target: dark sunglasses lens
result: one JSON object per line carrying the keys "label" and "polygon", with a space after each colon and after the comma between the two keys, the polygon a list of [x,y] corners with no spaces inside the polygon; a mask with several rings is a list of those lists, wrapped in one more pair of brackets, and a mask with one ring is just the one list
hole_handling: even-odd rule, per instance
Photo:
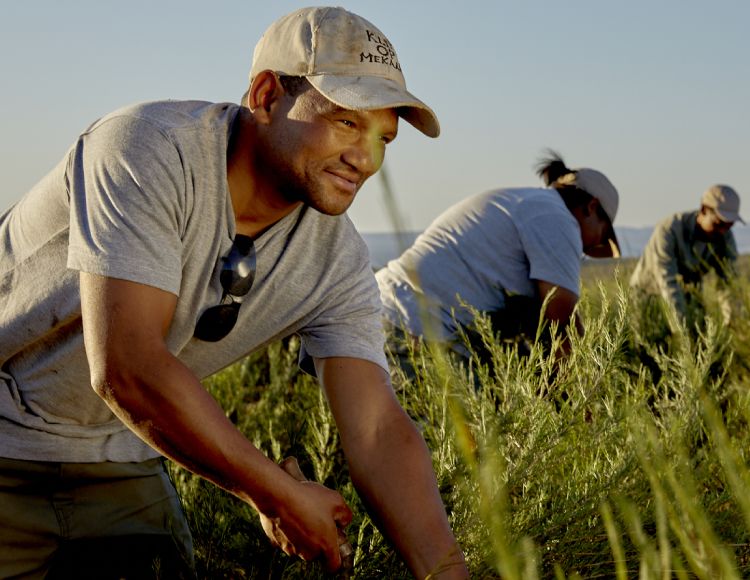
{"label": "dark sunglasses lens", "polygon": [[251,242],[249,246],[243,247],[235,245],[225,260],[220,275],[220,280],[225,292],[234,296],[243,296],[247,294],[252,286],[254,280],[256,269],[256,256],[254,248]]}
{"label": "dark sunglasses lens", "polygon": [[237,321],[240,303],[230,303],[232,304],[220,305],[209,308],[201,315],[195,328],[194,337],[207,342],[216,342],[228,335],[235,325]]}
{"label": "dark sunglasses lens", "polygon": [[241,297],[245,296],[251,288],[254,281],[256,270],[256,255],[252,238],[237,233],[229,255],[224,259],[220,275],[220,280],[224,293],[222,300],[228,295],[238,299],[228,304],[221,304],[210,308],[203,312],[197,323],[194,333],[194,337],[207,342],[216,342],[226,337],[236,324],[240,307]]}
{"label": "dark sunglasses lens", "polygon": [[231,262],[227,260],[224,265],[220,274],[220,281],[225,292],[234,296],[243,296],[247,294],[252,286],[255,275],[255,255],[253,255],[243,257],[237,261]]}

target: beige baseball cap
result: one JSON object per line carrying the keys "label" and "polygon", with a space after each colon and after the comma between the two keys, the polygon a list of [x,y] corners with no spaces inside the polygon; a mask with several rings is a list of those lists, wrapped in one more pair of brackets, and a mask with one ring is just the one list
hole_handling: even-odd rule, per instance
{"label": "beige baseball cap", "polygon": [[270,25],[255,47],[250,79],[263,70],[271,70],[281,75],[304,76],[326,98],[337,105],[350,110],[368,110],[396,108],[399,115],[427,136],[436,137],[441,133],[438,119],[431,109],[407,90],[400,62],[393,46],[381,31],[367,20],[340,7],[311,7],[300,9],[282,17]]}
{"label": "beige baseball cap", "polygon": [[740,202],[740,198],[734,189],[726,185],[716,184],[707,189],[703,194],[701,201],[702,205],[706,206],[714,210],[721,220],[725,222],[738,222],[745,223],[739,214]]}
{"label": "beige baseball cap", "polygon": [[596,257],[612,257],[619,258],[621,254],[619,245],[613,225],[619,205],[619,195],[616,189],[609,179],[602,173],[596,170],[588,168],[577,168],[559,178],[550,186],[574,186],[584,191],[597,199],[609,220],[609,231],[607,235],[608,244],[597,248],[588,254]]}

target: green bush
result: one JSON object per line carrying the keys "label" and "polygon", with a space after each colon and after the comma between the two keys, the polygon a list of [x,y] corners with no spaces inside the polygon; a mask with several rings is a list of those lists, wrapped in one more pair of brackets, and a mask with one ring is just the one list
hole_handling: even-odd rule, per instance
{"label": "green bush", "polygon": [[[417,376],[410,380],[394,368],[394,384],[402,404],[420,428],[430,448],[440,488],[454,531],[465,551],[473,578],[519,579],[550,578],[740,578],[750,575],[750,475],[746,456],[750,447],[747,385],[750,329],[746,316],[724,326],[715,306],[712,286],[706,287],[706,320],[703,326],[644,343],[643,326],[656,321],[628,296],[625,270],[600,271],[587,279],[579,309],[586,326],[586,335],[573,337],[573,354],[558,364],[539,345],[523,356],[512,345],[496,341],[488,325],[479,325],[491,358],[460,361],[437,348],[425,347],[413,354]],[[245,435],[273,460],[296,455],[306,475],[340,491],[356,514],[347,531],[355,551],[355,578],[409,578],[408,570],[369,520],[350,482],[332,418],[316,382],[296,369],[298,342],[293,338],[248,358],[206,381],[206,386]],[[269,545],[252,510],[237,499],[176,466],[170,466],[194,535],[199,573],[204,578],[325,578],[322,568],[287,557]],[[743,277],[732,289],[735,302],[747,313],[749,288]]]}

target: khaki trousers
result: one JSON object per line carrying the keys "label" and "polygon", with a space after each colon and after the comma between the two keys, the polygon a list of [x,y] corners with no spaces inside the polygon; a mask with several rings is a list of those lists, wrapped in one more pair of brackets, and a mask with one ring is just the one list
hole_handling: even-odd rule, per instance
{"label": "khaki trousers", "polygon": [[177,493],[168,476],[162,458],[138,463],[62,463],[26,461],[0,458],[0,578],[99,578],[191,578],[193,569],[192,540]]}

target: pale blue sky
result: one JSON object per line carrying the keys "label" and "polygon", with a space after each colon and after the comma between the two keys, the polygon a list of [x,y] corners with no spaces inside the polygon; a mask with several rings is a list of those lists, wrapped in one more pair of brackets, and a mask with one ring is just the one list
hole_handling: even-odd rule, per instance
{"label": "pale blue sky", "polygon": [[[397,141],[389,147],[386,164],[407,225],[422,229],[442,210],[464,197],[493,187],[539,184],[531,168],[545,147],[558,148],[570,166],[590,166],[604,171],[621,191],[621,203],[616,226],[646,226],[673,211],[697,207],[701,192],[714,182],[726,182],[738,190],[750,215],[749,159],[750,109],[750,3],[745,0],[563,0],[429,1],[356,0],[341,3],[376,24],[395,45],[410,89],[436,110],[443,128],[442,137],[432,141],[404,123]],[[0,23],[0,210],[6,208],[58,161],[78,132],[100,115],[125,104],[161,98],[193,98],[235,102],[245,89],[252,51],[263,30],[279,15],[311,3],[295,1],[94,0],[3,1]],[[350,213],[362,231],[389,230],[380,183],[375,177],[363,188]]]}

